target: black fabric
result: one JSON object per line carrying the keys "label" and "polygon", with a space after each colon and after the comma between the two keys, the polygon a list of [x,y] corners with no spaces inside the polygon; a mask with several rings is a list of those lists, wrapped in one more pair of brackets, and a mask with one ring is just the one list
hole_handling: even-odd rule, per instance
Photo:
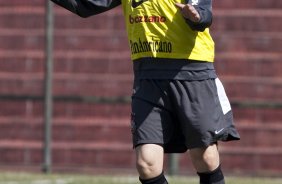
{"label": "black fabric", "polygon": [[134,80],[134,84],[132,98],[132,117],[131,121],[133,141],[134,148],[140,144],[159,144],[163,145],[165,153],[179,153],[184,152],[188,149],[207,146],[218,141],[225,141],[238,140],[240,137],[233,124],[233,120],[232,111],[230,110],[224,115],[217,92],[217,86],[214,79],[210,79],[201,81],[160,80],[148,79],[142,79],[140,80]]}
{"label": "black fabric", "polygon": [[225,184],[224,177],[223,173],[222,172],[220,165],[218,168],[213,171],[209,172],[202,173],[198,173],[198,174],[200,178],[200,184]]}
{"label": "black fabric", "polygon": [[214,68],[214,64],[211,62],[199,61],[183,59],[176,59],[154,58],[141,58],[133,61],[133,68],[135,76],[135,79],[163,79],[186,80],[200,80],[213,79],[217,78],[216,72]]}
{"label": "black fabric", "polygon": [[168,184],[168,183],[165,177],[163,171],[160,175],[154,178],[150,179],[144,180],[140,178],[139,179],[142,184]]}
{"label": "black fabric", "polygon": [[76,14],[82,17],[87,17],[101,13],[109,10],[121,4],[121,0],[50,0],[53,2],[59,5]]}

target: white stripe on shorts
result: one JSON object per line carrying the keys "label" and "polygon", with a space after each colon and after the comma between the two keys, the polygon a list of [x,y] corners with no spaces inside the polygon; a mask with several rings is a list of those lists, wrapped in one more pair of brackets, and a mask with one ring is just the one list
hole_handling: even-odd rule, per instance
{"label": "white stripe on shorts", "polygon": [[215,80],[215,81],[217,89],[219,99],[223,113],[225,114],[231,110],[231,106],[227,96],[226,95],[224,88],[221,82],[217,77]]}

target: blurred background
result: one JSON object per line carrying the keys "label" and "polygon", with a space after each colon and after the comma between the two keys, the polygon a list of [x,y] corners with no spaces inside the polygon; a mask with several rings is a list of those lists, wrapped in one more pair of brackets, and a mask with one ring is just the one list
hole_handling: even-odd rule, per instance
{"label": "blurred background", "polygon": [[[130,100],[132,81],[132,66],[121,7],[94,17],[83,19],[57,6],[47,8],[47,0],[0,0],[0,170],[48,171],[79,172],[135,172],[134,155],[131,144],[130,121]],[[282,175],[282,30],[282,0],[218,0],[214,2],[214,19],[211,31],[216,44],[216,68],[219,76],[224,85],[231,102],[237,127],[241,135],[241,141],[230,143],[220,143],[222,165],[226,173],[241,175]],[[187,154],[166,156],[166,167],[172,174],[195,174]]]}

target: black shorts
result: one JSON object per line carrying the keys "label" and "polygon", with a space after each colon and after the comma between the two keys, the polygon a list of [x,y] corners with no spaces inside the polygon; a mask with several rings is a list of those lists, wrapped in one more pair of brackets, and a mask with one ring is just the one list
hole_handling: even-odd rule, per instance
{"label": "black shorts", "polygon": [[132,98],[132,121],[131,121],[133,141],[133,146],[135,147],[141,144],[159,144],[163,146],[166,153],[179,153],[184,152],[188,149],[203,147],[210,145],[219,141],[239,140],[240,136],[234,126],[231,108],[223,87],[219,79],[195,80],[194,81],[180,80],[139,79],[134,81],[134,86]]}

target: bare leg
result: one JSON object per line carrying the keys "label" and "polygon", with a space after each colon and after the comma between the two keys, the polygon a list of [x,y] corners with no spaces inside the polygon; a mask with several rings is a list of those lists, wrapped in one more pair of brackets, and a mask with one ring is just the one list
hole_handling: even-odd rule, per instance
{"label": "bare leg", "polygon": [[223,184],[225,183],[223,174],[220,167],[220,162],[218,150],[216,144],[207,147],[191,149],[190,151],[190,155],[194,166],[200,178],[200,184]]}
{"label": "bare leg", "polygon": [[163,162],[164,154],[163,147],[159,145],[153,144],[143,144],[145,145],[141,145],[136,148],[136,167],[139,173],[141,179],[150,179],[158,176],[162,173],[163,169]]}
{"label": "bare leg", "polygon": [[212,145],[207,147],[201,148],[190,149],[190,156],[193,164],[197,172],[207,172],[215,170],[219,165],[220,164],[219,157],[218,149],[216,144],[214,144]]}

